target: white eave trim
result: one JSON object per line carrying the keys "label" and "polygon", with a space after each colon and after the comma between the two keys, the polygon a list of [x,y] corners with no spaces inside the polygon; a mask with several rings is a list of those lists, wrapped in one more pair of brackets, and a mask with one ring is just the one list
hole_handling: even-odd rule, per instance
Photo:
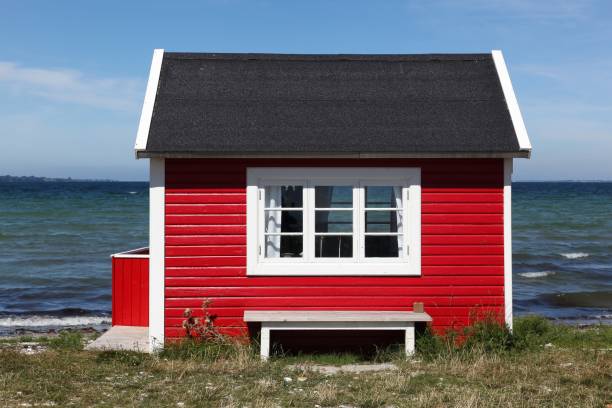
{"label": "white eave trim", "polygon": [[155,49],[153,53],[152,61],[142,110],[135,144],[135,149],[138,157],[138,152],[146,149],[147,142],[156,94],[157,92],[160,74],[164,51],[163,49]]}
{"label": "white eave trim", "polygon": [[519,144],[520,149],[526,151],[531,151],[532,148],[520,109],[518,103],[512,84],[506,64],[501,50],[492,50],[492,56],[498,75],[511,117],[515,131]]}

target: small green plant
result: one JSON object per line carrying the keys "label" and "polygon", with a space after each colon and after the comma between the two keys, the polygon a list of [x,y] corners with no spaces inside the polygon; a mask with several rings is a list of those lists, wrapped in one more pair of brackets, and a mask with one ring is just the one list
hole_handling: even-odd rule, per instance
{"label": "small green plant", "polygon": [[83,335],[79,332],[65,330],[67,331],[61,331],[58,336],[53,337],[43,338],[43,342],[47,344],[51,348],[57,350],[65,350],[78,351],[83,349]]}
{"label": "small green plant", "polygon": [[103,351],[97,354],[96,362],[101,363],[105,363],[110,364],[119,363],[123,365],[134,367],[141,366],[148,357],[146,354],[138,352],[132,351],[128,351],[106,350],[108,351]]}
{"label": "small green plant", "polygon": [[211,339],[189,338],[166,344],[160,355],[162,358],[184,360],[193,360],[198,361],[211,362],[223,359],[229,359],[244,351],[241,348],[247,349],[249,346],[241,344],[236,341],[222,337]]}
{"label": "small green plant", "polygon": [[486,352],[502,352],[511,350],[514,345],[514,338],[512,333],[506,324],[501,322],[499,315],[488,313],[479,318],[471,325],[464,328],[463,335],[465,339],[462,345],[463,348],[470,350],[480,350]]}

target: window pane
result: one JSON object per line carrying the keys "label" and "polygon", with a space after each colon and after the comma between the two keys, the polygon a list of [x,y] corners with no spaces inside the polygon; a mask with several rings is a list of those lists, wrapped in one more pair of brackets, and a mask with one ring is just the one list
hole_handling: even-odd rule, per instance
{"label": "window pane", "polygon": [[352,210],[325,211],[317,210],[315,213],[315,232],[352,232],[353,230],[352,224],[353,218]]}
{"label": "window pane", "polygon": [[303,236],[292,236],[270,235],[265,237],[265,255],[267,258],[302,257],[303,249]]}
{"label": "window pane", "polygon": [[353,190],[352,186],[315,186],[315,208],[351,208],[353,200]]}
{"label": "window pane", "polygon": [[402,193],[401,195],[402,188],[398,186],[395,187],[391,186],[369,186],[365,187],[366,201],[366,207],[371,208],[402,208]]}
{"label": "window pane", "polygon": [[301,210],[295,211],[267,210],[265,212],[265,232],[270,233],[303,232],[303,213]]}
{"label": "window pane", "polygon": [[344,257],[352,257],[353,247],[353,237],[348,235],[334,236],[329,236],[315,236],[315,257],[331,257],[335,258]]}
{"label": "window pane", "polygon": [[287,208],[301,208],[303,205],[303,186],[265,186],[265,206],[271,208],[276,208],[280,207]]}
{"label": "window pane", "polygon": [[399,236],[365,236],[365,257],[369,258],[372,257],[402,257],[402,250],[403,240],[401,235]]}
{"label": "window pane", "polygon": [[402,232],[403,215],[401,211],[365,211],[365,232]]}

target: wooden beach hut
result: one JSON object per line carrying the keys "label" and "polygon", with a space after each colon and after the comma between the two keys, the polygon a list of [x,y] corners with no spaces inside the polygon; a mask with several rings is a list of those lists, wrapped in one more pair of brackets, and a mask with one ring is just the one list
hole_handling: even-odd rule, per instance
{"label": "wooden beach hut", "polygon": [[[512,320],[511,178],[514,158],[529,158],[531,147],[502,53],[413,55],[300,55],[180,53],[155,50],[135,145],[136,157],[150,161],[150,249],[114,256],[113,321],[120,326],[139,326],[146,331],[150,351],[170,340],[185,337],[183,312],[189,307],[197,317],[201,303],[208,298],[216,329],[227,335],[261,335],[262,356],[268,356],[270,338],[297,332],[313,341],[349,341],[342,330],[401,331],[409,354],[414,348],[414,325],[429,324],[437,331],[464,326],[483,313],[495,313],[510,326]],[[340,335],[317,337],[328,329]]]}

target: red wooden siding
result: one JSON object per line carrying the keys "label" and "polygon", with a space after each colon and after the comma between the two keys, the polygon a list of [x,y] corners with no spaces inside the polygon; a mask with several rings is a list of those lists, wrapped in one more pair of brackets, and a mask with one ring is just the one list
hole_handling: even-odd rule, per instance
{"label": "red wooden siding", "polygon": [[112,257],[112,325],[133,326],[149,326],[149,259],[140,257],[129,258],[125,257]]}
{"label": "red wooden siding", "polygon": [[[440,330],[469,324],[471,313],[490,311],[503,314],[504,303],[503,214],[503,159],[388,159],[384,160],[228,159],[168,159],[166,163],[166,247],[165,308],[166,336],[170,338],[184,335],[182,314],[185,308],[194,308],[196,316],[204,298],[212,299],[211,312],[218,316],[216,324],[232,335],[246,332],[242,317],[245,309],[354,310],[411,310],[414,301],[424,302],[426,310],[432,315],[435,328]],[[391,167],[420,167],[422,171],[422,275],[414,277],[246,277],[246,167],[288,167]]]}

